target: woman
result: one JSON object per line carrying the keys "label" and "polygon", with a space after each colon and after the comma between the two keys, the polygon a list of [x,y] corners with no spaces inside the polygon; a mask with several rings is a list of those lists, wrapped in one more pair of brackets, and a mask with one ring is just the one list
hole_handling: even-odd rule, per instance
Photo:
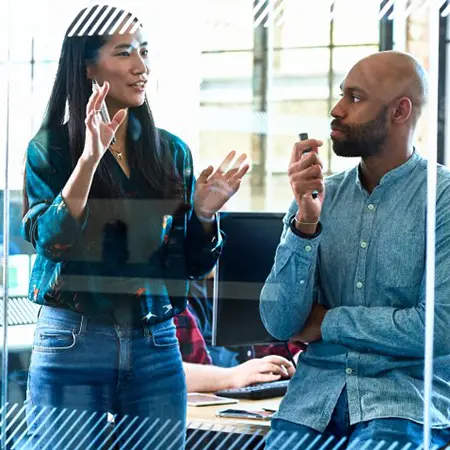
{"label": "woman", "polygon": [[[155,448],[168,438],[167,448],[183,448],[186,408],[186,387],[173,317],[186,308],[187,280],[201,278],[212,270],[221,251],[222,241],[215,214],[237,191],[241,180],[248,169],[243,155],[228,169],[236,155],[232,151],[216,171],[210,166],[202,172],[195,184],[190,150],[183,141],[168,132],[155,127],[145,94],[145,86],[149,75],[148,46],[140,24],[130,15],[106,6],[81,11],[66,33],[55,81],[43,125],[28,147],[25,170],[23,235],[36,249],[37,257],[31,277],[29,296],[32,301],[42,305],[35,336],[27,390],[29,441],[38,448],[98,448],[105,439],[106,413],[115,415],[117,438],[129,448]],[[74,423],[79,419],[85,427],[80,434],[75,433]],[[102,113],[102,104],[107,106],[110,123]],[[94,31],[105,29],[103,35]]]}

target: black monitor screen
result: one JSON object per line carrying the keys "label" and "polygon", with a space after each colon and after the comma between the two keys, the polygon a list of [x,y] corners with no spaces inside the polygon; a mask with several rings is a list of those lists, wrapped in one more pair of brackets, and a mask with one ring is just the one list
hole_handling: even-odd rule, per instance
{"label": "black monitor screen", "polygon": [[265,281],[273,265],[276,249],[279,243],[283,226],[283,213],[247,213],[227,212],[220,215],[220,224],[227,237],[223,252],[218,263],[214,284],[213,331],[212,344],[218,346],[235,346],[252,345],[279,342],[267,332],[260,318],[259,306],[260,294]]}

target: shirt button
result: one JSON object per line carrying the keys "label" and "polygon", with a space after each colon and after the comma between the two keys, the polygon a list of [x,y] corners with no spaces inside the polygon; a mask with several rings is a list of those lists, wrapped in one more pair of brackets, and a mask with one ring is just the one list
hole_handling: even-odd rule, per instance
{"label": "shirt button", "polygon": [[306,251],[309,252],[313,249],[312,248],[310,245],[307,245],[305,248]]}
{"label": "shirt button", "polygon": [[368,207],[369,210],[374,210],[375,208],[376,207],[372,204],[369,204]]}
{"label": "shirt button", "polygon": [[350,375],[353,373],[352,369],[351,368],[347,368],[346,371],[347,374]]}
{"label": "shirt button", "polygon": [[364,241],[361,242],[361,247],[364,248],[366,248],[367,247],[367,243]]}
{"label": "shirt button", "polygon": [[359,281],[356,285],[358,289],[362,288],[363,287],[363,283]]}

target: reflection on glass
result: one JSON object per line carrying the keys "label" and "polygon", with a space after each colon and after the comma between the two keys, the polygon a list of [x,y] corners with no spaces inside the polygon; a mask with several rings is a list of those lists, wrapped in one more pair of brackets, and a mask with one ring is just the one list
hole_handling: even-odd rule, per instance
{"label": "reflection on glass", "polygon": [[[192,145],[196,175],[211,162],[216,167],[231,148],[250,153],[255,147],[255,138],[267,141],[265,174],[262,187],[256,186],[252,171],[242,181],[239,194],[231,198],[224,209],[231,211],[266,211],[284,214],[292,201],[292,190],[286,175],[291,149],[299,131],[307,131],[310,135],[325,140],[320,152],[326,175],[356,166],[356,159],[336,157],[328,137],[331,107],[339,101],[339,85],[353,62],[377,49],[379,39],[378,2],[358,2],[342,0],[335,2],[335,20],[330,22],[329,11],[330,1],[285,0],[282,14],[272,32],[274,40],[265,42],[273,56],[273,64],[264,66],[261,73],[273,75],[267,88],[268,112],[254,109],[258,99],[252,85],[260,69],[254,59],[255,34],[253,9],[257,0],[207,0],[202,11],[196,11],[196,20],[184,13],[192,7],[179,8],[175,16],[172,2],[164,3],[170,21],[160,20],[162,4],[126,0],[126,7],[136,6],[139,18],[145,18],[146,31],[152,33],[150,43],[151,77],[146,85],[157,123],[169,123],[168,130],[188,130],[188,141]],[[64,33],[79,10],[88,2],[76,0],[61,6],[52,1],[39,1],[27,10],[27,19],[22,21],[23,3],[14,3],[15,22],[22,26],[14,29],[19,35],[13,44],[12,89],[10,176],[11,185],[10,292],[8,325],[9,365],[8,446],[30,443],[29,429],[37,431],[44,440],[53,437],[48,448],[57,448],[61,439],[80,448],[96,448],[108,441],[103,448],[111,448],[119,442],[163,445],[176,443],[176,435],[182,431],[168,421],[164,424],[145,417],[77,410],[39,407],[29,419],[30,426],[27,430],[23,405],[26,399],[28,371],[39,306],[27,299],[29,287],[34,296],[34,285],[29,285],[29,276],[36,261],[35,248],[20,236],[24,151],[30,138],[40,127],[55,76]],[[134,236],[114,217],[113,223],[101,229],[101,245],[90,249],[97,259],[104,258],[113,265],[122,259],[134,257],[129,247],[144,249],[139,235]],[[42,360],[52,352],[63,353],[75,341],[68,333],[55,334],[41,327],[37,343],[44,348]],[[417,16],[409,24],[409,49],[419,56],[427,36],[426,20]],[[74,333],[77,343],[92,347],[100,356],[91,369],[97,369],[103,362],[108,335],[98,341],[80,334],[81,323]],[[0,131],[5,129],[6,78],[5,73],[6,46],[0,47]],[[417,126],[416,139],[418,153],[425,156],[429,148],[425,145],[428,128],[425,111]],[[106,298],[128,288],[130,280],[125,276],[116,283],[103,283]],[[188,386],[209,390],[218,389],[209,377],[187,378]],[[225,350],[213,359],[214,364],[237,360],[237,352]],[[219,372],[223,376],[213,379],[218,383],[236,383],[231,371]],[[193,358],[191,342],[181,346],[183,359]],[[145,215],[146,210],[159,208],[151,203],[140,205],[136,214]],[[195,428],[190,421],[188,443],[193,447],[200,434],[189,435]],[[212,433],[197,445],[206,447],[217,436]],[[175,343],[164,335],[155,338],[171,347]],[[0,181],[4,189],[4,160],[0,159]],[[6,42],[6,27],[0,27],[0,42]],[[63,384],[60,396],[74,400]],[[5,148],[6,132],[0,132],[0,148]],[[249,375],[259,374],[256,368],[263,360],[258,359]],[[182,36],[182,42],[172,39],[174,30]],[[49,19],[57,16],[51,27],[43,26]],[[208,358],[206,342],[202,350],[205,362]],[[82,367],[83,359],[77,357],[72,360]],[[246,439],[241,439],[236,447],[245,447]],[[185,28],[179,26],[187,16],[189,21]],[[48,421],[40,431],[38,426],[46,417]],[[108,218],[116,213],[118,209],[110,208]],[[55,280],[78,281],[65,276]],[[105,386],[106,377],[99,380],[99,386]],[[256,447],[257,439],[250,435],[249,439]],[[207,338],[208,326],[200,330]],[[176,109],[167,98],[176,99]],[[223,369],[209,365],[201,369]],[[239,357],[251,357],[240,350]],[[149,338],[146,343],[154,346],[154,340]],[[147,19],[155,22],[149,28]],[[156,375],[151,372],[146,381]],[[30,424],[37,417],[38,424]]]}
{"label": "reflection on glass", "polygon": [[283,17],[277,22],[274,31],[275,47],[289,48],[290,47],[302,47],[327,46],[329,42],[330,26],[330,2],[326,1],[309,2],[303,1],[285,1],[284,8]]}
{"label": "reflection on glass", "polygon": [[[415,149],[413,138],[419,116],[424,115],[428,94],[427,72],[418,60],[406,53],[384,52],[364,57],[352,66],[343,80],[342,95],[332,108],[331,138],[333,151],[338,157],[353,158],[354,167],[325,179],[317,151],[321,146],[313,141],[298,143],[290,159],[288,177],[294,198],[284,217],[284,226],[272,267],[261,293],[260,310],[262,320],[268,332],[277,339],[303,345],[296,374],[273,421],[265,449],[274,450],[291,435],[292,441],[312,442],[321,446],[332,440],[345,440],[345,448],[419,448],[424,440],[424,402],[425,308],[429,299],[426,278],[429,272],[435,275],[435,348],[432,402],[429,409],[432,432],[428,448],[440,448],[450,441],[450,373],[450,342],[448,334],[450,275],[450,247],[445,244],[450,238],[450,170],[442,166],[432,169],[437,175],[436,229],[427,229],[427,213],[428,171],[427,162]],[[431,232],[436,237],[435,266],[428,256],[427,235]],[[316,188],[319,192],[316,199],[313,193]]]}
{"label": "reflection on glass", "polygon": [[202,16],[202,27],[200,31],[201,35],[202,49],[205,52],[221,50],[231,51],[238,50],[251,50],[253,47],[253,12],[254,4],[253,0],[211,0],[202,3],[202,8],[195,12]]}
{"label": "reflection on glass", "polygon": [[[224,243],[216,214],[236,192],[249,167],[245,162],[246,156],[230,152],[216,169],[207,167],[195,181],[191,151],[179,137],[155,126],[146,95],[146,84],[151,71],[148,48],[152,45],[139,20],[132,13],[104,5],[85,8],[76,16],[65,34],[56,74],[43,119],[37,132],[27,145],[29,129],[16,126],[10,147],[27,147],[23,189],[23,217],[19,231],[37,253],[31,267],[29,256],[21,254],[11,258],[11,307],[10,316],[14,326],[30,324],[30,318],[18,311],[28,308],[32,323],[37,320],[27,378],[21,380],[19,387],[26,388],[25,408],[26,428],[16,442],[26,440],[26,447],[85,448],[70,432],[82,415],[87,414],[99,429],[88,427],[83,442],[91,432],[95,442],[101,446],[111,439],[106,435],[113,423],[116,442],[138,448],[157,448],[170,437],[170,444],[180,449],[185,441],[186,413],[186,383],[174,320],[186,308],[189,280],[202,278],[214,268]],[[23,88],[14,97],[11,119],[18,125],[22,122],[16,110],[23,107],[30,92]],[[33,81],[38,82],[54,68],[41,61],[40,73]],[[24,74],[15,66],[15,82],[30,87]],[[100,111],[107,107],[110,123]],[[20,296],[27,296],[32,306],[22,302]],[[154,429],[149,444],[148,429]],[[101,87],[93,89],[93,80]]]}
{"label": "reflection on glass", "polygon": [[350,45],[354,44],[356,36],[361,44],[370,44],[379,40],[379,22],[378,18],[380,9],[381,2],[369,0],[361,0],[357,2],[350,0],[337,0],[334,4],[334,8],[333,15],[334,21],[333,40],[336,45]]}

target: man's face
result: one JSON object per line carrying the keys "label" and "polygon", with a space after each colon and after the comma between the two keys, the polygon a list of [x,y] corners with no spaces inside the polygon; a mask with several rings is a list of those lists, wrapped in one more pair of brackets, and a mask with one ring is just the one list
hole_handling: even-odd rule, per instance
{"label": "man's face", "polygon": [[356,118],[354,122],[345,121],[345,125],[338,117],[334,119],[331,124],[333,130],[339,130],[335,133],[332,133],[333,150],[336,155],[346,157],[367,157],[375,155],[380,152],[384,143],[387,138],[389,129],[388,124],[388,115],[389,107],[383,106],[375,118],[364,122],[358,122]]}
{"label": "man's face", "polygon": [[332,131],[330,135],[333,143],[333,149],[336,155],[346,157],[367,157],[375,155],[380,152],[387,138],[389,131],[389,107],[387,102],[377,95],[373,94],[374,90],[370,78],[364,76],[364,71],[355,66],[342,83],[342,98],[331,111],[333,118],[331,125]]}

